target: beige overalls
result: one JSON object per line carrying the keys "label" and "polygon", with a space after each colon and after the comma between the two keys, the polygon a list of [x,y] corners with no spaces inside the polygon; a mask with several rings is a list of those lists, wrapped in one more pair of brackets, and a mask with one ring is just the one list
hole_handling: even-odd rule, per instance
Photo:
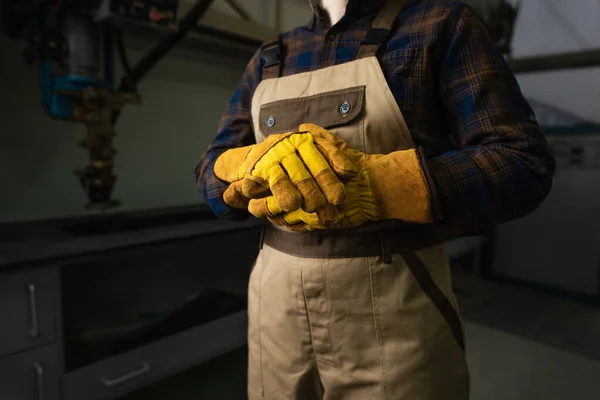
{"label": "beige overalls", "polygon": [[[392,220],[341,232],[292,233],[270,226],[265,229],[261,250],[251,274],[249,286],[249,348],[248,399],[433,400],[466,400],[469,396],[469,384],[461,326],[442,235],[437,227],[408,225]],[[330,130],[355,148],[367,153],[388,153],[415,147],[402,114],[388,86],[375,53],[380,44],[365,40],[355,61],[279,78],[280,64],[267,65],[252,102],[252,115],[257,143],[263,141],[269,134],[297,130],[301,123],[314,123]],[[375,20],[372,30],[380,37],[385,30],[389,33],[404,1],[391,0],[384,6]]]}

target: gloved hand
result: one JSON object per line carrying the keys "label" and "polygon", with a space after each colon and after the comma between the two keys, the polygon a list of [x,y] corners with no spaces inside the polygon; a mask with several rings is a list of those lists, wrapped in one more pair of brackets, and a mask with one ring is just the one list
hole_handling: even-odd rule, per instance
{"label": "gloved hand", "polygon": [[374,195],[364,188],[367,183],[368,177],[364,169],[360,175],[345,181],[346,197],[343,203],[338,206],[327,204],[312,213],[299,209],[289,212],[285,212],[279,208],[272,196],[259,200],[251,199],[247,209],[255,216],[267,219],[274,224],[284,226],[294,231],[306,231],[347,228],[361,225],[370,220],[376,220],[378,216],[375,201]]}
{"label": "gloved hand", "polygon": [[216,161],[214,169],[216,177],[232,184],[223,195],[225,203],[233,207],[246,208],[249,204],[249,198],[259,199],[272,195],[272,202],[283,212],[301,209],[310,213],[327,204],[341,204],[345,197],[345,188],[335,172],[349,178],[355,171],[354,165],[340,153],[332,155],[328,158],[336,168],[336,172],[316,147],[310,134],[302,132],[289,132],[281,134],[271,135],[262,143],[226,151]]}
{"label": "gloved hand", "polygon": [[413,149],[398,151],[385,155],[371,155],[349,148],[346,143],[325,129],[311,124],[303,124],[300,129],[311,133],[318,149],[326,158],[331,154],[342,155],[351,161],[358,172],[345,180],[346,198],[340,206],[329,204],[312,213],[297,209],[291,212],[285,212],[270,198],[249,201],[249,209],[255,216],[268,218],[272,223],[284,226],[293,231],[308,231],[326,229],[355,227],[370,221],[394,219],[423,224],[433,222],[433,214],[430,189],[417,152]]}

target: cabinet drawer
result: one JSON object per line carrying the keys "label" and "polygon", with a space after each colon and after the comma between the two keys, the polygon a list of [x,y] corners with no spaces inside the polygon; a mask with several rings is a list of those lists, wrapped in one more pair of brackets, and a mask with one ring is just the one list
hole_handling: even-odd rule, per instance
{"label": "cabinet drawer", "polygon": [[247,311],[245,310],[188,330],[145,346],[74,371],[67,373],[63,379],[65,400],[103,400],[115,398],[148,385],[175,373],[231,351],[244,345],[247,335]]}
{"label": "cabinet drawer", "polygon": [[58,271],[52,268],[7,272],[0,275],[0,356],[20,351],[36,346],[53,342],[55,338],[56,312],[58,305]]}
{"label": "cabinet drawer", "polygon": [[60,400],[60,385],[59,354],[57,345],[51,345],[31,351],[16,354],[0,359],[0,399],[13,400]]}

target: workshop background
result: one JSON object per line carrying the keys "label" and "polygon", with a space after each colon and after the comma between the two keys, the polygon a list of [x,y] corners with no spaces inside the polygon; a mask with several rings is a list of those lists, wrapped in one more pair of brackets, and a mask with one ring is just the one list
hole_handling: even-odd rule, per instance
{"label": "workshop background", "polygon": [[[245,283],[256,249],[259,225],[254,221],[238,224],[216,221],[203,205],[194,182],[194,165],[216,132],[217,123],[236,86],[245,64],[263,38],[307,22],[311,12],[305,0],[215,0],[199,20],[199,26],[162,58],[137,87],[143,103],[125,106],[116,126],[114,172],[118,179],[112,196],[122,203],[116,207],[87,210],[88,197],[72,171],[88,164],[88,150],[78,144],[87,134],[82,123],[53,120],[42,107],[40,60],[29,66],[22,57],[26,39],[0,38],[0,180],[0,399],[5,400],[198,400],[245,399]],[[453,240],[446,245],[453,261],[456,291],[465,321],[468,357],[472,376],[473,400],[597,400],[600,396],[600,131],[600,0],[474,0],[468,1],[496,31],[501,45],[552,146],[558,165],[553,192],[537,212],[480,237]],[[122,29],[130,65],[136,65],[160,42],[177,30],[177,19],[185,17],[196,1],[146,2],[179,7],[167,27],[149,17],[152,12],[123,16],[116,7],[107,20]],[[232,240],[241,245],[236,255],[226,251]],[[4,18],[6,7],[26,2],[2,0]],[[125,72],[116,58],[116,75],[119,80]]]}

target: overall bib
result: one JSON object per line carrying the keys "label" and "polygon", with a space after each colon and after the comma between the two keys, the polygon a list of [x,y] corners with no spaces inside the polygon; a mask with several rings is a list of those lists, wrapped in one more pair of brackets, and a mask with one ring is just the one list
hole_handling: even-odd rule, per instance
{"label": "overall bib", "polygon": [[[265,227],[260,252],[250,277],[249,288],[249,352],[248,399],[290,400],[337,399],[352,400],[466,400],[469,396],[469,378],[465,359],[462,327],[452,287],[449,264],[443,245],[443,235],[436,226],[410,225],[395,221],[385,221],[343,231],[295,233],[273,226]],[[280,64],[276,56],[264,57],[263,79],[255,91],[252,102],[252,116],[257,144],[271,134],[297,130],[301,123],[313,123],[326,128],[347,142],[349,146],[369,154],[384,154],[416,147],[403,116],[387,83],[375,54],[389,34],[404,1],[391,0],[385,4],[362,43],[356,61],[279,78]],[[278,50],[278,41],[263,46],[263,54]]]}

